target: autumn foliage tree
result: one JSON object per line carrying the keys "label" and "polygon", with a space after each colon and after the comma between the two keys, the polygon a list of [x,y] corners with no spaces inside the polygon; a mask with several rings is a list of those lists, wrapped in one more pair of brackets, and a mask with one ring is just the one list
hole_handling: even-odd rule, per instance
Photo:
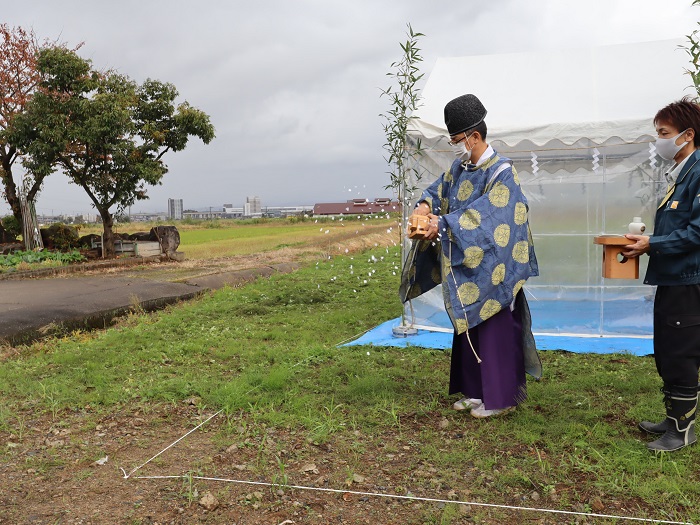
{"label": "autumn foliage tree", "polygon": [[[7,131],[16,115],[23,112],[39,81],[39,75],[36,68],[36,54],[39,47],[34,33],[20,28],[11,28],[6,24],[0,24],[0,180],[2,184],[2,190],[15,218],[21,223],[22,218],[19,198],[16,184],[13,178],[12,169],[19,156],[17,146],[8,141]],[[29,199],[33,199],[41,186],[41,181],[35,180],[30,189]]]}
{"label": "autumn foliage tree", "polygon": [[125,76],[112,72],[100,72],[93,69],[91,62],[80,57],[73,51],[58,46],[40,50],[36,67],[42,77],[39,88],[21,115],[15,118],[9,137],[25,155],[23,164],[32,173],[44,177],[56,170],[62,170],[71,182],[83,188],[101,217],[104,230],[104,255],[114,256],[113,216],[122,212],[136,201],[147,199],[147,186],[160,184],[168,170],[162,159],[167,152],[184,150],[191,135],[208,144],[214,137],[214,128],[208,115],[185,102],[175,106],[178,91],[172,84],[149,79],[140,85]]}

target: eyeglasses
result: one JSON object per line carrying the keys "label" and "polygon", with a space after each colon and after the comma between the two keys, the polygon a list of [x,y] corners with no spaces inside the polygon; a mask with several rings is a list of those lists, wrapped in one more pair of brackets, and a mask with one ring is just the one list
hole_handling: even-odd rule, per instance
{"label": "eyeglasses", "polygon": [[449,140],[448,143],[450,146],[454,146],[458,144],[467,139],[467,135],[465,134],[461,139],[457,140]]}

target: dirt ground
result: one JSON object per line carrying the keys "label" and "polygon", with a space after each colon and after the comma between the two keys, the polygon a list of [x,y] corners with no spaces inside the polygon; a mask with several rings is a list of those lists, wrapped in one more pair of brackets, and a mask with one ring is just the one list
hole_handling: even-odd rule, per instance
{"label": "dirt ground", "polygon": [[530,492],[503,494],[491,474],[464,464],[445,469],[422,460],[422,444],[415,439],[427,425],[439,430],[441,448],[459,447],[470,422],[458,414],[448,420],[439,411],[418,415],[405,414],[402,434],[391,430],[382,435],[365,436],[359,430],[333,434],[329,441],[320,445],[310,442],[304,434],[288,429],[272,429],[248,420],[245,413],[226,417],[213,411],[199,408],[196,398],[175,405],[151,404],[98,415],[89,407],[69,413],[36,415],[29,414],[16,434],[0,433],[0,442],[5,450],[0,468],[0,524],[70,524],[179,525],[198,524],[257,525],[336,524],[536,524],[606,524],[598,519],[481,506],[482,497],[470,491],[494,489],[488,503],[514,507],[555,508],[560,497],[580,502],[571,510],[582,512],[601,511],[610,515],[634,515],[633,509],[645,508],[643,501],[601,501],[599,497],[569,494],[573,487],[563,485],[549,495]]}
{"label": "dirt ground", "polygon": [[[202,413],[195,405],[184,403],[178,406],[154,406],[132,412],[122,411],[94,418],[89,407],[71,414],[60,414],[60,425],[45,416],[27,420],[22,435],[0,435],[7,452],[0,468],[0,524],[182,524],[203,523],[236,525],[441,523],[430,519],[443,514],[446,503],[405,500],[368,495],[374,493],[389,494],[398,487],[409,486],[423,497],[460,499],[469,498],[468,484],[436,474],[438,470],[428,464],[412,470],[416,460],[407,457],[421,453],[414,444],[392,435],[375,439],[358,461],[367,469],[348,476],[348,460],[352,443],[365,438],[359,432],[339,437],[319,447],[291,431],[250,432],[241,418],[239,428],[220,414],[151,461],[140,467],[212,414]],[[450,523],[473,523],[474,506],[461,505],[455,512],[459,519]],[[334,489],[340,492],[294,489],[288,485]],[[286,488],[281,477],[278,458],[285,463]],[[544,520],[526,521],[510,518],[511,523],[550,523]],[[445,439],[455,442],[456,433],[445,430]],[[142,479],[148,476],[179,476],[172,479]],[[430,416],[420,424],[435,424],[440,417],[437,413],[433,422]],[[485,519],[477,523],[501,523],[500,519]],[[190,476],[217,477],[205,481]],[[227,440],[228,431],[232,423],[235,429]]]}

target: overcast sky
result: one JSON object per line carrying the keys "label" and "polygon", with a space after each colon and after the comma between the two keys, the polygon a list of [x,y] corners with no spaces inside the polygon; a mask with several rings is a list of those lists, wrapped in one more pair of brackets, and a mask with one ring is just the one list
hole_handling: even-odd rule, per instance
{"label": "overcast sky", "polygon": [[[380,88],[388,87],[390,64],[402,57],[399,42],[405,40],[406,24],[427,35],[419,40],[423,56],[422,71],[428,75],[437,57],[573,48],[683,37],[699,26],[700,7],[691,7],[692,0],[505,0],[436,2],[409,0],[267,0],[260,2],[234,0],[200,1],[166,0],[83,0],[43,1],[2,2],[2,22],[33,29],[39,38],[58,39],[72,45],[85,42],[78,54],[93,61],[95,68],[116,70],[141,83],[149,77],[174,84],[184,99],[209,114],[216,129],[216,139],[206,147],[194,138],[186,150],[163,157],[169,168],[161,186],[149,188],[150,199],[133,205],[132,212],[166,210],[167,198],[182,198],[186,209],[220,208],[225,202],[242,208],[246,196],[260,196],[263,206],[290,205],[387,196],[388,170],[381,145],[385,142],[379,115],[389,110],[389,100],[380,97]],[[48,178],[36,206],[39,213],[93,213],[88,197],[59,173]],[[653,77],[654,63],[648,63],[650,81],[664,81]],[[0,200],[0,214],[7,214],[10,207]]]}

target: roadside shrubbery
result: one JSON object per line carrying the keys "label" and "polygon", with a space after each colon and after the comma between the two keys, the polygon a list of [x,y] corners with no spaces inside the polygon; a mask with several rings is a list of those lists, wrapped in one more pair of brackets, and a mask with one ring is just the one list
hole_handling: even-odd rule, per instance
{"label": "roadside shrubbery", "polygon": [[0,255],[0,273],[15,270],[26,270],[35,269],[48,266],[59,266],[86,260],[84,256],[77,250],[72,250],[68,252],[58,252],[42,250],[43,251],[20,251],[7,255]]}
{"label": "roadside shrubbery", "polygon": [[9,215],[4,217],[0,218],[0,225],[11,235],[16,238],[20,236],[22,232],[22,225],[13,215]]}

